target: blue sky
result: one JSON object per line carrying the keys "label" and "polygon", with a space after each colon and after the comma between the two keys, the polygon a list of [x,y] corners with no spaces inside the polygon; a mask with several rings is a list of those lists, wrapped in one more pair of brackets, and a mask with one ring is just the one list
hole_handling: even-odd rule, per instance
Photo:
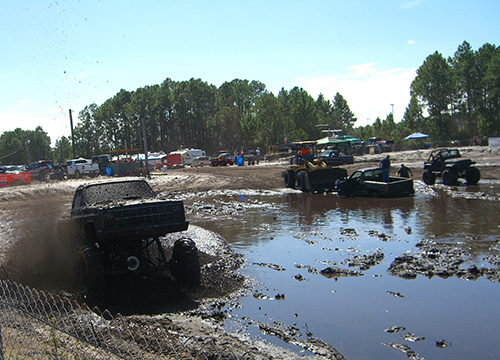
{"label": "blue sky", "polygon": [[500,0],[459,1],[433,0],[400,1],[396,0],[339,1],[335,0],[198,1],[56,0],[2,0],[0,16],[0,133],[18,128],[33,130],[40,124],[54,142],[58,137],[70,135],[68,110],[72,108],[74,123],[80,110],[94,102],[99,105],[122,89],[131,91],[146,85],[160,84],[167,77],[177,81],[199,78],[216,86],[236,78],[261,81],[275,96],[281,88],[289,90],[296,86],[304,88],[315,99],[320,92],[331,101],[336,92],[342,94],[358,120],[355,126],[370,124],[378,117],[384,119],[393,109],[396,121],[401,120],[409,100],[409,87],[417,69],[428,55],[438,51],[446,57],[453,56],[459,45],[467,40],[475,51],[487,42],[500,46]]}

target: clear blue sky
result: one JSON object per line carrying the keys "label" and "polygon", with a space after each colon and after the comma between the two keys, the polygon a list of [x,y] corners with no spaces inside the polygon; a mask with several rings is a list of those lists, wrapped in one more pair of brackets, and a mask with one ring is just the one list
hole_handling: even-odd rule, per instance
{"label": "clear blue sky", "polygon": [[332,0],[199,1],[57,0],[2,0],[0,16],[0,134],[18,127],[30,131],[40,124],[53,141],[63,135],[70,136],[68,109],[74,109],[74,123],[80,110],[94,102],[99,105],[122,89],[131,91],[146,85],[160,84],[167,77],[177,81],[199,78],[216,86],[236,78],[261,81],[275,96],[281,88],[289,90],[296,86],[302,87],[315,99],[320,92],[331,101],[337,91],[344,96],[358,120],[356,126],[372,123],[377,117],[383,119],[394,109],[396,122],[401,119],[409,100],[409,87],[417,69],[428,55],[438,51],[445,57],[453,56],[459,45],[467,40],[475,51],[486,43],[500,45],[500,0],[455,1],[427,0],[348,1]]}

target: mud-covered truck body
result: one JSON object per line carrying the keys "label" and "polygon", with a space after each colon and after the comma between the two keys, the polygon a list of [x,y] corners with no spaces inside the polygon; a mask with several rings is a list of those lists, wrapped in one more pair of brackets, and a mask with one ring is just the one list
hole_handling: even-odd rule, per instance
{"label": "mud-covered truck body", "polygon": [[348,197],[355,196],[382,197],[400,197],[409,196],[414,194],[413,180],[411,178],[393,177],[389,177],[389,182],[382,182],[382,168],[368,168],[366,169],[357,170],[348,178],[343,180],[339,180],[336,185],[336,190],[340,196]]}
{"label": "mud-covered truck body", "polygon": [[468,185],[476,185],[480,179],[480,172],[476,167],[472,166],[475,162],[469,159],[462,158],[462,157],[458,149],[436,149],[431,152],[428,159],[424,164],[423,179],[424,183],[428,185],[433,185],[437,177],[442,177],[443,184],[448,185],[456,185],[459,178],[465,178]]}
{"label": "mud-covered truck body", "polygon": [[197,249],[193,241],[185,238],[176,241],[173,249],[172,260],[167,258],[163,243],[160,238],[169,233],[185,231],[190,223],[186,222],[183,201],[159,199],[145,179],[135,180],[107,181],[95,182],[79,186],[74,195],[71,212],[71,220],[82,242],[87,290],[101,291],[105,280],[112,276],[131,276],[137,278],[162,276],[166,272],[177,280],[181,279],[190,285],[199,282],[199,262]]}

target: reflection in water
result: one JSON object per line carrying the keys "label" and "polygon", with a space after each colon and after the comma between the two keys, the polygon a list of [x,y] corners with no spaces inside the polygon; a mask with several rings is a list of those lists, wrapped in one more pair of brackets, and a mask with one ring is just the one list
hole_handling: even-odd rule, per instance
{"label": "reflection in water", "polygon": [[348,227],[352,221],[357,222],[363,221],[373,223],[378,223],[384,226],[385,230],[393,228],[393,214],[397,214],[404,219],[408,219],[414,210],[414,197],[409,197],[398,199],[347,198],[341,198],[333,194],[321,195],[321,194],[287,193],[286,200],[290,209],[297,212],[300,224],[308,225],[312,225],[324,218],[330,216],[338,216],[341,224]]}

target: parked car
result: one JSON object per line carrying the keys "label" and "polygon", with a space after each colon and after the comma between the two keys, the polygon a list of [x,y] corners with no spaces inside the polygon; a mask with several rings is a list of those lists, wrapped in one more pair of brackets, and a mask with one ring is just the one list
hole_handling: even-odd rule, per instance
{"label": "parked car", "polygon": [[207,165],[207,166],[211,165],[211,162],[209,157],[207,156],[198,156],[193,159],[192,162],[191,166],[194,167],[203,166]]}
{"label": "parked car", "polygon": [[110,166],[111,160],[111,159],[110,155],[105,155],[107,154],[103,155],[99,155],[92,157],[92,163],[97,163],[99,166],[99,171],[100,175],[106,175],[106,168]]}
{"label": "parked car", "polygon": [[389,177],[389,182],[382,182],[382,168],[368,168],[366,169],[356,170],[349,178],[338,181],[335,188],[339,196],[351,197],[352,196],[386,197],[400,197],[409,196],[414,194],[413,180],[411,178],[393,177]]}
{"label": "parked car", "polygon": [[46,160],[42,160],[40,161],[33,162],[28,165],[27,170],[31,175],[31,180],[45,181],[49,181],[52,175],[54,175],[54,170],[53,172],[54,166],[52,161]]}
{"label": "parked car", "polygon": [[234,163],[234,158],[232,155],[227,152],[216,152],[210,159],[211,163],[211,166],[220,166],[233,165]]}
{"label": "parked car", "polygon": [[4,166],[0,166],[0,174],[17,174],[26,171],[26,167],[22,165],[6,165]]}
{"label": "parked car", "polygon": [[98,177],[100,169],[99,168],[99,164],[83,158],[78,159],[73,159],[66,162],[67,173],[68,177],[73,177],[77,179],[86,175],[92,177]]}

